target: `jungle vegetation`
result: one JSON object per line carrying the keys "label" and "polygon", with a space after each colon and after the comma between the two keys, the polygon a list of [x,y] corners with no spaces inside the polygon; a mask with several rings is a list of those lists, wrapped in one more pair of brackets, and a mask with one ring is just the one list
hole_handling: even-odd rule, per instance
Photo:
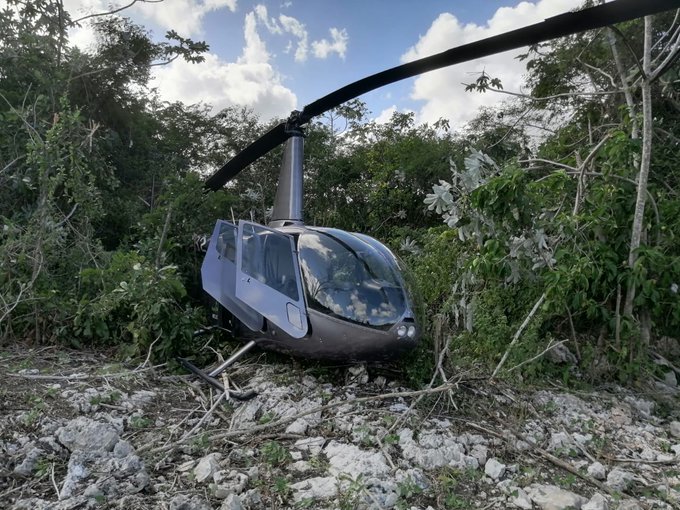
{"label": "jungle vegetation", "polygon": [[[388,243],[410,266],[428,324],[425,345],[406,365],[415,377],[432,374],[436,354],[447,350],[446,364],[466,363],[492,372],[503,358],[502,374],[631,381],[643,374],[655,375],[655,362],[678,364],[680,320],[680,79],[680,25],[673,12],[532,47],[522,57],[528,65],[524,93],[503,90],[502,78],[481,73],[467,86],[469,94],[505,94],[507,102],[482,112],[462,130],[452,130],[444,119],[432,125],[416,123],[414,114],[396,113],[386,124],[376,124],[362,102],[355,100],[314,121],[306,130],[306,221],[367,233]],[[202,178],[269,127],[250,111],[234,107],[215,113],[199,100],[193,105],[161,101],[149,82],[152,67],[178,57],[199,63],[208,45],[169,33],[161,44],[121,13],[93,18],[99,41],[92,51],[81,50],[68,41],[68,28],[76,22],[57,0],[8,0],[0,15],[0,342],[58,343],[71,346],[116,346],[121,356],[153,355],[158,361],[193,352],[192,332],[208,320],[198,276],[202,255],[196,244],[199,235],[211,232],[216,218],[250,218],[264,223],[274,196],[280,150],[258,161],[223,192],[203,194]],[[560,365],[544,354],[550,348],[569,362]]]}

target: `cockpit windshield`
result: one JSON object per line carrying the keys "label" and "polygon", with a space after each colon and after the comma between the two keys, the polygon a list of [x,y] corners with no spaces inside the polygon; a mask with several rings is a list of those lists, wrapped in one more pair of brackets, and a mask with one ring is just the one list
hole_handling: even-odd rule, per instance
{"label": "cockpit windshield", "polygon": [[388,328],[400,320],[408,306],[406,295],[394,260],[387,258],[377,248],[349,233],[333,229],[324,229],[324,231],[306,232],[300,235],[298,242],[299,258],[310,308],[358,323],[383,329]]}

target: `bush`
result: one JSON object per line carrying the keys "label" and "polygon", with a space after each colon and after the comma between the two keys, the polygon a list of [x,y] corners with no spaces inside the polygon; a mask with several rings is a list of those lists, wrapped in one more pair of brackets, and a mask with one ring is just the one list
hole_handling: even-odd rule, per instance
{"label": "bush", "polygon": [[81,273],[81,295],[77,313],[74,322],[74,332],[77,338],[99,343],[110,343],[121,346],[123,354],[130,356],[138,356],[146,354],[153,344],[152,354],[157,359],[164,359],[185,352],[191,345],[193,333],[200,323],[201,312],[185,304],[187,294],[174,266],[157,267],[134,251],[126,252],[115,252],[106,267],[85,269]]}

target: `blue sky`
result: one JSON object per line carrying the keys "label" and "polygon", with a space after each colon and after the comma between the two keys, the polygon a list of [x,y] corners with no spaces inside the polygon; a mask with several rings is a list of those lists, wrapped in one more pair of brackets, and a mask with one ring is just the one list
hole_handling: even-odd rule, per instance
{"label": "blue sky", "polygon": [[[573,0],[424,0],[419,2],[402,0],[282,0],[272,1],[244,0],[165,0],[160,3],[137,3],[125,13],[160,37],[169,29],[210,44],[210,53],[203,64],[191,65],[179,61],[156,70],[154,84],[163,98],[191,103],[207,102],[217,110],[228,105],[248,106],[264,120],[290,112],[346,84],[373,73],[465,43],[531,23],[576,7],[580,2]],[[448,118],[453,126],[459,127],[472,118],[479,107],[491,105],[504,98],[500,95],[464,93],[464,84],[474,80],[481,71],[500,77],[506,89],[520,91],[524,66],[514,58],[519,50],[425,75],[389,86],[362,97],[376,119],[386,120],[394,110],[415,112],[418,122],[433,122],[440,117]],[[104,11],[109,2],[104,0],[65,0],[66,8],[75,13]],[[86,26],[72,34],[75,43],[86,47],[92,40]]]}

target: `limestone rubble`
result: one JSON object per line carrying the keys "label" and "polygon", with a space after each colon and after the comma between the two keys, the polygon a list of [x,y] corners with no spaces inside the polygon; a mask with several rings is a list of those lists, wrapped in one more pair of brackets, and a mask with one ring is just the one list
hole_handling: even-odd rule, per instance
{"label": "limestone rubble", "polygon": [[[230,400],[205,416],[217,398],[210,388],[185,376],[173,376],[158,370],[131,371],[118,366],[107,376],[100,363],[42,364],[28,351],[24,357],[5,363],[0,357],[0,507],[9,509],[136,508],[180,510],[286,508],[397,508],[402,509],[493,508],[610,510],[680,508],[680,447],[677,396],[669,387],[662,404],[620,388],[576,393],[561,390],[518,390],[511,387],[463,385],[450,395],[433,395],[412,408],[412,398],[369,399],[358,404],[356,399],[407,390],[398,382],[357,366],[350,370],[278,363],[245,365],[234,370],[234,379],[259,393],[250,401]],[[21,372],[16,366],[30,360],[39,367]],[[574,469],[568,470],[550,460],[551,456]]]}

